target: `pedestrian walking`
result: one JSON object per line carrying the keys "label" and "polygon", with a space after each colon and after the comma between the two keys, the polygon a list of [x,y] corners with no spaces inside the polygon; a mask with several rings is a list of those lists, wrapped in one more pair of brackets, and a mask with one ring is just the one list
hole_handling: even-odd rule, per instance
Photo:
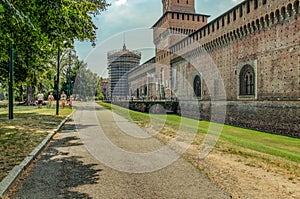
{"label": "pedestrian walking", "polygon": [[70,95],[69,102],[69,106],[72,107],[73,106],[73,102],[72,95]]}
{"label": "pedestrian walking", "polygon": [[39,94],[37,95],[38,103],[38,108],[41,108],[43,103],[44,97],[43,93],[41,92],[43,91],[39,91]]}
{"label": "pedestrian walking", "polygon": [[62,108],[64,108],[66,104],[67,96],[63,90],[61,96]]}
{"label": "pedestrian walking", "polygon": [[52,108],[52,105],[54,101],[54,97],[52,92],[51,92],[48,97],[48,101],[47,99],[48,103],[48,108]]}

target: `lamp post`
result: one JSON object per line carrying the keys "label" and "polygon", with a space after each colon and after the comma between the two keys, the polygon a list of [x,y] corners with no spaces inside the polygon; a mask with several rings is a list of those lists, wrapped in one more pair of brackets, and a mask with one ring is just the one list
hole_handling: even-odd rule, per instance
{"label": "lamp post", "polygon": [[69,99],[71,95],[71,79],[70,75],[71,69],[71,50],[69,50],[69,65],[67,71],[67,95]]}
{"label": "lamp post", "polygon": [[13,87],[13,82],[14,66],[14,50],[12,42],[10,42],[9,49],[9,96],[9,119],[12,120],[13,118]]}
{"label": "lamp post", "polygon": [[[9,48],[9,83],[8,81],[9,86],[8,90],[9,104],[9,120],[12,120],[13,118],[13,96],[14,98],[13,91],[13,83],[14,65],[14,53],[13,42],[14,41],[10,41]],[[4,13],[4,8],[1,3],[0,6],[0,13]],[[11,34],[13,40],[13,34]]]}
{"label": "lamp post", "polygon": [[59,115],[59,83],[60,67],[60,55],[61,51],[60,53],[61,49],[60,51],[60,46],[58,43],[58,48],[57,63],[57,73],[56,88],[57,97],[56,102],[56,115]]}

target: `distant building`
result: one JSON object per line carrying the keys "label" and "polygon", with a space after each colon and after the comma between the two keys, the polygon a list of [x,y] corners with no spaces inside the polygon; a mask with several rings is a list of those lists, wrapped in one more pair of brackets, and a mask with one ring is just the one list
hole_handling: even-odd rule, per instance
{"label": "distant building", "polygon": [[155,95],[154,96],[155,91],[159,89],[159,85],[156,82],[157,77],[158,79],[156,72],[156,64],[155,57],[154,57],[138,67],[136,67],[128,72],[128,76],[129,94],[133,99],[138,99],[142,98],[151,99],[156,99],[159,97]]}
{"label": "distant building", "polygon": [[109,99],[113,100],[116,99],[125,98],[130,95],[129,94],[127,74],[128,70],[129,71],[140,64],[141,57],[141,53],[137,51],[131,51],[127,49],[126,48],[125,43],[122,50],[115,50],[110,52],[109,51],[107,56],[108,60],[109,86]]}

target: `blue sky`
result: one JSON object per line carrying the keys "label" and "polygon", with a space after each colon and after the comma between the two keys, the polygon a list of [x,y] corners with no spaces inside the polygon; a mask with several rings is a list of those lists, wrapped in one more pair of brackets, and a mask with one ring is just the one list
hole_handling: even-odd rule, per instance
{"label": "blue sky", "polygon": [[[88,63],[88,68],[102,76],[107,76],[106,65],[106,52],[115,49],[121,49],[123,44],[123,39],[125,35],[126,44],[128,48],[142,51],[142,62],[145,61],[153,56],[152,34],[149,28],[162,16],[162,5],[161,0],[107,0],[112,5],[104,12],[95,18],[94,21],[98,28],[97,35],[97,45],[94,49],[89,42],[77,42],[75,46],[79,57],[81,59]],[[196,13],[206,14],[211,16],[209,20],[213,19],[225,12],[244,0],[195,0],[196,8]]]}

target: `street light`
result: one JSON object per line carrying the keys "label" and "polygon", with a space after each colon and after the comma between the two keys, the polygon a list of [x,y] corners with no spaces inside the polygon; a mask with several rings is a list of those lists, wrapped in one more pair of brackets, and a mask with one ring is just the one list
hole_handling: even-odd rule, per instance
{"label": "street light", "polygon": [[67,94],[68,98],[70,98],[71,92],[71,79],[70,75],[71,69],[71,50],[69,50],[69,60],[67,72]]}
{"label": "street light", "polygon": [[[9,119],[12,120],[13,118],[13,82],[14,64],[14,52],[13,43],[14,42],[10,41],[9,48],[9,83],[8,81],[9,85],[8,91],[9,93]],[[0,4],[0,13],[4,13],[4,8],[2,4]],[[13,34],[11,34],[13,41]]]}
{"label": "street light", "polygon": [[[14,50],[13,45],[11,40],[9,47],[9,119],[12,120],[13,118],[13,82],[14,66]],[[13,33],[12,36],[13,38]]]}
{"label": "street light", "polygon": [[60,55],[61,51],[60,53],[61,49],[60,51],[60,46],[58,43],[58,48],[57,63],[57,73],[56,88],[57,97],[56,102],[56,115],[59,115],[59,83],[60,67]]}

